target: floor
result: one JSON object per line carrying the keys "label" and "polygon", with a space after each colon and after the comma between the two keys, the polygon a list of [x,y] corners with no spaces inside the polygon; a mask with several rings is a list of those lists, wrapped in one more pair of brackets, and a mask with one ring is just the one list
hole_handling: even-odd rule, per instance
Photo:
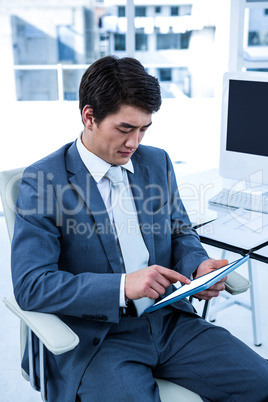
{"label": "floor", "polygon": [[[1,319],[0,336],[0,402],[33,402],[41,400],[40,394],[32,390],[28,382],[23,379],[20,372],[19,330],[19,321],[0,301],[0,315]],[[259,262],[255,267],[258,273],[259,283],[259,293],[261,313],[261,325],[263,342],[261,347],[255,347],[253,341],[251,318],[251,314],[249,310],[238,306],[233,306],[218,313],[216,323],[229,329],[235,335],[264,357],[268,358],[268,310],[267,308],[268,296],[265,284],[268,283],[268,267]],[[12,292],[10,273],[10,246],[3,216],[0,215],[0,251],[2,267],[1,266],[2,279],[0,283],[0,300]],[[215,250],[209,249],[210,255],[217,259],[219,255],[219,250]],[[239,272],[247,276],[246,267],[242,267]],[[249,293],[247,292],[242,295],[243,299],[249,299]],[[195,302],[197,309],[201,311],[201,307],[202,303]]]}

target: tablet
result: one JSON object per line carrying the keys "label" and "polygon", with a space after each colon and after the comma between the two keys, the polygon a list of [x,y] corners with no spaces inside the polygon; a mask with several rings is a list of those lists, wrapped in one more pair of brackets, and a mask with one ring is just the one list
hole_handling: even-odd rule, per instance
{"label": "tablet", "polygon": [[190,284],[184,284],[176,290],[166,297],[156,303],[145,310],[145,313],[149,313],[175,302],[204,290],[210,287],[224,277],[241,265],[245,263],[249,259],[249,255],[246,256],[232,262],[227,265],[217,269],[202,276],[193,280],[192,280]]}

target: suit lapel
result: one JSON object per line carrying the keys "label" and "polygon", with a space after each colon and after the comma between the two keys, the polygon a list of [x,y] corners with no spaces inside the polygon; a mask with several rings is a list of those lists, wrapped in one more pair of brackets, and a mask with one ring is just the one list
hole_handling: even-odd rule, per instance
{"label": "suit lapel", "polygon": [[[88,171],[81,159],[77,150],[75,142],[69,149],[66,156],[66,169],[70,172],[69,181],[73,186],[86,204],[95,222],[96,228],[99,235],[108,260],[114,272],[122,272],[119,253],[116,241],[107,211],[94,179]],[[155,263],[155,255],[153,229],[152,189],[148,165],[140,164],[139,161],[140,157],[137,150],[132,158],[134,169],[134,174],[128,173],[129,180],[133,194],[142,234],[150,256],[149,263],[151,265]]]}
{"label": "suit lapel", "polygon": [[97,234],[98,233],[107,257],[114,272],[122,272],[119,253],[111,223],[102,198],[100,194],[94,179],[88,171],[81,159],[76,148],[75,144],[73,144],[68,152],[66,160],[67,169],[71,174],[69,177],[69,181],[75,189],[87,206],[94,220]]}

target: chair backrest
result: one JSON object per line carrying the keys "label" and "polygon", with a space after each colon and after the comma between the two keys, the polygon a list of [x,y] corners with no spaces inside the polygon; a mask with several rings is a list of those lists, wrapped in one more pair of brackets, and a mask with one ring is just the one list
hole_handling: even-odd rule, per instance
{"label": "chair backrest", "polygon": [[4,213],[7,227],[10,240],[11,242],[13,235],[14,231],[15,217],[15,205],[19,192],[20,184],[22,175],[25,168],[19,168],[0,172],[0,192]]}
{"label": "chair backrest", "polygon": [[[22,175],[25,168],[19,168],[0,172],[0,194],[7,228],[10,241],[11,242],[13,237],[15,220],[15,204],[18,197]],[[21,360],[24,353],[27,337],[27,327],[22,320],[20,323],[20,344]],[[30,379],[27,373],[22,370],[22,374],[26,380]]]}

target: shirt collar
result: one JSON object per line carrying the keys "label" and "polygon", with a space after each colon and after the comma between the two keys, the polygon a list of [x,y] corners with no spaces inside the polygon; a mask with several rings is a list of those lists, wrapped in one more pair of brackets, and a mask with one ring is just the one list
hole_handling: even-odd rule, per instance
{"label": "shirt collar", "polygon": [[[81,134],[76,141],[77,150],[83,162],[90,173],[98,184],[105,175],[111,166],[111,164],[102,159],[87,149],[83,144],[81,138]],[[134,173],[134,167],[131,158],[127,163],[120,166],[132,173]]]}

